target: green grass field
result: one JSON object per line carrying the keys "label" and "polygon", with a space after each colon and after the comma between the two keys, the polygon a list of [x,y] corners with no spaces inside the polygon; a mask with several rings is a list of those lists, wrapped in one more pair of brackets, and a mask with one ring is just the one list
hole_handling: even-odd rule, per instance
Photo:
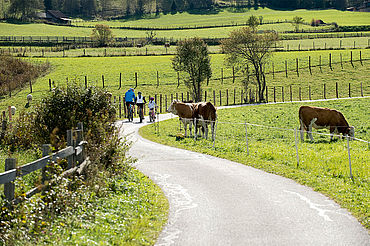
{"label": "green grass field", "polygon": [[[369,206],[370,202],[370,162],[369,157],[370,151],[367,143],[355,141],[350,141],[351,151],[352,170],[354,182],[350,178],[346,140],[338,140],[330,142],[330,136],[314,134],[314,143],[307,140],[303,143],[298,142],[299,161],[299,168],[297,165],[294,130],[299,126],[298,115],[298,108],[302,105],[308,105],[335,108],[344,114],[350,125],[354,125],[356,129],[355,136],[370,142],[370,116],[367,111],[370,106],[370,98],[364,99],[340,100],[332,101],[278,104],[251,106],[218,110],[218,121],[214,148],[211,140],[187,138],[176,141],[176,135],[184,132],[177,118],[159,123],[160,127],[159,133],[157,135],[153,124],[140,129],[141,135],[153,141],[168,145],[200,152],[232,160],[293,179],[302,184],[309,186],[333,199],[354,214],[366,228],[370,228]],[[245,123],[247,123],[249,155],[247,155]],[[327,134],[327,130],[314,131]]]}
{"label": "green grass field", "polygon": [[[187,12],[174,14],[174,15],[169,14],[165,15],[161,14],[159,18],[151,18],[135,20],[110,21],[108,22],[98,22],[114,26],[123,26],[146,27],[172,27],[195,26],[217,25],[237,23],[244,23],[252,15],[259,16],[263,16],[263,20],[268,21],[276,21],[291,20],[296,16],[303,17],[304,21],[310,23],[312,19],[321,19],[327,23],[335,22],[339,25],[370,25],[369,13],[363,12],[354,12],[334,10],[296,10],[294,11],[274,10],[266,8],[260,8],[257,10],[252,9],[239,12],[234,12],[227,9],[212,13],[204,14],[205,13],[193,14]],[[97,22],[83,22],[84,25],[92,25]]]}
{"label": "green grass field", "polygon": [[[128,88],[135,86],[135,71],[138,76],[138,86],[135,91],[142,91],[145,96],[159,94],[163,95],[162,107],[165,108],[165,94],[169,105],[171,94],[179,93],[177,98],[181,99],[181,92],[185,100],[187,96],[187,90],[180,78],[180,86],[177,88],[177,75],[171,67],[171,56],[133,56],[131,57],[93,57],[65,58],[38,58],[29,60],[36,62],[50,62],[52,66],[52,72],[37,80],[33,85],[34,103],[38,102],[49,89],[49,78],[57,85],[64,85],[68,82],[84,85],[85,76],[87,76],[88,85],[102,86],[102,75],[104,75],[105,87],[115,96],[122,96]],[[292,85],[293,100],[299,100],[298,90],[301,86],[301,99],[308,99],[308,87],[311,87],[312,99],[323,99],[323,84],[326,84],[326,98],[335,98],[335,82],[339,83],[339,97],[348,97],[348,87],[351,82],[351,96],[361,96],[360,86],[362,81],[363,87],[363,92],[365,96],[370,94],[368,71],[370,63],[364,61],[362,66],[358,61],[354,63],[354,67],[349,63],[344,63],[342,68],[340,63],[333,64],[332,71],[328,66],[329,51],[323,51],[313,51],[311,52],[279,52],[274,55],[274,71],[284,71],[280,73],[268,74],[267,79],[269,101],[273,101],[273,86],[276,87],[275,94],[277,102],[282,100],[282,93],[281,86],[284,86],[284,101],[290,100],[290,92],[288,86]],[[216,90],[216,105],[219,106],[219,90],[222,94],[222,105],[226,105],[226,89],[229,89],[229,104],[234,104],[234,87],[235,89],[235,103],[240,103],[242,86],[240,77],[236,77],[234,84],[232,78],[232,68],[227,67],[224,63],[224,55],[211,55],[213,74],[208,86],[204,85],[204,90],[207,91],[207,100],[213,101],[213,90]],[[14,105],[21,110],[26,103],[26,97],[30,90],[27,85],[23,90],[13,93],[11,99],[7,96],[0,100],[0,109],[5,110],[8,105]],[[332,55],[332,62],[339,62],[342,53],[342,59],[348,61],[350,57],[350,51],[330,51]],[[305,68],[299,70],[299,78],[296,72],[296,58],[299,58],[299,66]],[[312,67],[312,76],[308,69],[308,59],[310,55]],[[369,58],[368,50],[362,50],[362,58]],[[353,59],[359,59],[359,49],[353,52]],[[285,74],[285,59],[287,60],[289,72],[287,78]],[[122,88],[119,90],[119,76],[122,72]],[[321,72],[318,66],[320,55],[323,63]],[[272,63],[265,69],[272,71]],[[157,70],[159,77],[159,86],[157,86]],[[223,73],[224,80],[220,79]],[[252,84],[251,89],[256,89]]]}

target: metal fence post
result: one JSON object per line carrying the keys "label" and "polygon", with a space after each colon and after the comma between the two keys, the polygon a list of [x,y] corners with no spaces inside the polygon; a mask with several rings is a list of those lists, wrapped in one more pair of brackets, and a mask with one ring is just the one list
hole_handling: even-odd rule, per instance
{"label": "metal fence post", "polygon": [[215,143],[216,137],[217,133],[216,135],[217,131],[217,128],[218,122],[217,119],[215,123],[214,135],[213,144],[213,148],[215,148]]}
{"label": "metal fence post", "polygon": [[247,155],[249,155],[249,145],[248,138],[247,125],[245,121],[245,125],[246,137],[246,141],[247,151]]}
{"label": "metal fence post", "polygon": [[[67,130],[67,146],[72,146],[73,148],[73,130]],[[69,169],[73,167],[74,165],[74,155],[72,155],[67,158],[68,162],[67,170],[68,169]]]}
{"label": "metal fence post", "polygon": [[346,139],[347,137],[347,147],[348,151],[349,165],[350,174],[350,178],[353,180],[352,172],[351,163],[350,147],[349,142],[349,138],[351,137],[347,136]]}
{"label": "metal fence post", "polygon": [[296,156],[297,160],[297,169],[299,166],[299,156],[298,147],[297,134],[297,130],[296,127],[294,131],[295,141]]}

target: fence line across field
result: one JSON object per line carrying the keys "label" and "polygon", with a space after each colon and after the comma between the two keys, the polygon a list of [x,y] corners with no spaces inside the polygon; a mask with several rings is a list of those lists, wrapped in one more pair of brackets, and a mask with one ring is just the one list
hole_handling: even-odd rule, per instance
{"label": "fence line across field", "polygon": [[[217,132],[217,127],[221,124],[237,125],[245,127],[245,133],[246,151],[249,156],[250,148],[250,139],[257,139],[248,135],[248,126],[258,127],[262,127],[286,132],[293,132],[294,136],[295,150],[296,154],[297,168],[298,168],[300,164],[299,149],[298,145],[299,143],[298,136],[298,132],[303,133],[305,132],[318,135],[326,136],[330,136],[341,138],[342,136],[338,134],[330,134],[317,132],[307,131],[303,131],[298,128],[294,128],[294,129],[269,126],[257,124],[244,122],[237,122],[221,121],[203,120],[210,123],[214,123],[214,129],[215,129],[213,142],[212,145],[214,149],[217,136],[221,137]],[[367,143],[369,147],[370,142],[365,140],[353,137],[348,136],[344,136],[346,139],[346,145],[348,156],[348,162],[350,177],[353,181],[352,166],[352,162],[350,148],[350,140],[358,141],[360,142]],[[199,119],[190,118],[186,118],[187,120],[192,121],[203,121]],[[232,131],[231,135],[235,135]],[[276,139],[275,137],[271,139]],[[195,141],[196,139],[194,135]]]}

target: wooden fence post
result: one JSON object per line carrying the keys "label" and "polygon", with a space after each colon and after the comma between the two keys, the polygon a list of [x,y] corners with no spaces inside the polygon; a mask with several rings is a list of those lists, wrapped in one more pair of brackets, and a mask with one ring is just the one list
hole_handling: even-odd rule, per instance
{"label": "wooden fence post", "polygon": [[156,73],[157,77],[157,88],[159,85],[159,73],[157,69]]}
{"label": "wooden fence post", "polygon": [[310,75],[312,75],[311,62],[311,56],[309,56],[309,69]]}
{"label": "wooden fence post", "polygon": [[229,105],[229,96],[228,89],[226,89],[226,105]]}
{"label": "wooden fence post", "polygon": [[[77,124],[77,139],[76,144],[78,145],[84,140],[83,131],[83,124],[84,123],[80,122],[78,123]],[[76,157],[79,164],[80,164],[84,161],[85,157],[85,150],[83,145],[82,148],[82,152]]]}
{"label": "wooden fence post", "polygon": [[219,93],[220,97],[220,106],[222,106],[222,94],[220,89]]}
{"label": "wooden fence post", "polygon": [[[4,185],[4,194],[6,199],[9,203],[13,200],[14,200],[15,185],[14,182],[10,182],[5,184]],[[14,158],[9,158],[5,159],[5,171],[7,171],[12,170],[16,168],[16,159]]]}
{"label": "wooden fence post", "polygon": [[268,86],[266,86],[266,103],[268,103]]}
{"label": "wooden fence post", "polygon": [[[49,144],[43,144],[42,147],[42,155],[43,157],[48,156],[51,152],[51,145]],[[43,167],[42,170],[42,183],[43,183],[47,180],[46,173],[47,167]]]}
{"label": "wooden fence post", "polygon": [[136,71],[135,73],[135,88],[137,88],[138,80],[138,76]]}
{"label": "wooden fence post", "polygon": [[322,72],[321,59],[321,54],[319,57],[319,64],[320,72]]}
{"label": "wooden fence post", "polygon": [[102,75],[102,81],[103,89],[105,87],[104,80],[104,75]]}
{"label": "wooden fence post", "polygon": [[207,101],[207,91],[205,91],[204,100],[205,101]]}
{"label": "wooden fence post", "polygon": [[290,100],[292,103],[292,85],[290,85]]}
{"label": "wooden fence post", "polygon": [[331,70],[333,70],[332,65],[332,57],[330,52],[329,55],[329,66]]}
{"label": "wooden fence post", "polygon": [[352,67],[354,67],[353,60],[353,53],[351,50],[350,55],[350,60]]}
{"label": "wooden fence post", "polygon": [[159,103],[160,109],[160,113],[162,113],[162,94],[160,94],[160,105]]}
{"label": "wooden fence post", "polygon": [[326,85],[324,82],[323,87],[323,98],[326,99]]}
{"label": "wooden fence post", "polygon": [[167,109],[167,93],[165,96],[165,109],[167,112],[168,107]]}
{"label": "wooden fence post", "polygon": [[[235,69],[233,65],[232,69],[233,83],[235,83]],[[361,52],[360,53],[361,55]],[[360,55],[360,57],[361,57],[361,56]]]}
{"label": "wooden fence post", "polygon": [[272,70],[273,80],[275,78],[274,75],[274,63],[272,61]]}
{"label": "wooden fence post", "polygon": [[284,102],[284,86],[282,86],[282,102]]}
{"label": "wooden fence post", "polygon": [[122,116],[122,107],[121,100],[121,96],[119,96],[119,102],[118,100],[119,104],[119,118],[123,117]]}
{"label": "wooden fence post", "polygon": [[189,92],[187,92],[187,101],[189,101]]}
{"label": "wooden fence post", "polygon": [[[71,146],[74,147],[73,134],[73,130],[67,130],[67,146]],[[68,164],[67,167],[67,169],[73,168],[71,167],[74,167],[74,154],[67,157]]]}
{"label": "wooden fence post", "polygon": [[274,85],[273,89],[274,99],[274,104],[276,101],[276,89]]}
{"label": "wooden fence post", "polygon": [[216,99],[215,94],[215,90],[213,90],[213,100],[215,107],[216,105]]}
{"label": "wooden fence post", "polygon": [[349,83],[349,85],[348,90],[349,88],[348,94],[349,92],[349,97],[351,97],[351,83]]}
{"label": "wooden fence post", "polygon": [[343,70],[343,64],[342,57],[342,53],[340,53],[340,59],[341,67]]}
{"label": "wooden fence post", "polygon": [[234,106],[236,103],[236,88],[234,88]]}
{"label": "wooden fence post", "polygon": [[296,59],[296,71],[298,78],[299,76],[299,61],[297,57]]}
{"label": "wooden fence post", "polygon": [[52,88],[51,85],[51,79],[49,77],[49,90],[50,92]]}
{"label": "wooden fence post", "polygon": [[85,76],[85,90],[87,88],[87,84],[88,84],[87,80],[87,76]]}
{"label": "wooden fence post", "polygon": [[311,100],[311,87],[309,85],[309,100]]}
{"label": "wooden fence post", "polygon": [[221,84],[223,84],[223,68],[221,68]]}
{"label": "wooden fence post", "polygon": [[301,95],[301,87],[299,87],[299,100],[301,101],[302,100]]}
{"label": "wooden fence post", "polygon": [[286,79],[288,76],[287,63],[286,59],[285,61],[285,67]]}
{"label": "wooden fence post", "polygon": [[362,60],[362,53],[360,49],[359,54],[359,56],[361,65],[363,65]]}
{"label": "wooden fence post", "polygon": [[360,86],[361,84],[361,97],[365,96],[363,94],[363,83],[361,82]]}
{"label": "wooden fence post", "polygon": [[338,82],[336,82],[336,98],[339,98],[338,87]]}
{"label": "wooden fence post", "polygon": [[120,71],[119,82],[119,89],[121,89],[122,73]]}

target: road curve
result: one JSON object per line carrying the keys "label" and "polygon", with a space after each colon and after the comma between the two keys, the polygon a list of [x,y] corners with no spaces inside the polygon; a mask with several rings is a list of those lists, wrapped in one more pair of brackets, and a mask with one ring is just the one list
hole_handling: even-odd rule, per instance
{"label": "road curve", "polygon": [[[370,238],[367,230],[363,228],[357,220],[333,201],[307,187],[298,184],[294,181],[234,162],[194,152],[179,149],[151,142],[139,136],[137,130],[142,126],[148,123],[146,118],[143,124],[121,121],[117,123],[122,126],[122,132],[133,144],[129,154],[138,159],[136,166],[139,170],[148,176],[160,186],[169,200],[170,210],[168,222],[158,239],[156,245],[289,245],[370,245]],[[160,115],[161,119],[168,119],[172,115]]]}

